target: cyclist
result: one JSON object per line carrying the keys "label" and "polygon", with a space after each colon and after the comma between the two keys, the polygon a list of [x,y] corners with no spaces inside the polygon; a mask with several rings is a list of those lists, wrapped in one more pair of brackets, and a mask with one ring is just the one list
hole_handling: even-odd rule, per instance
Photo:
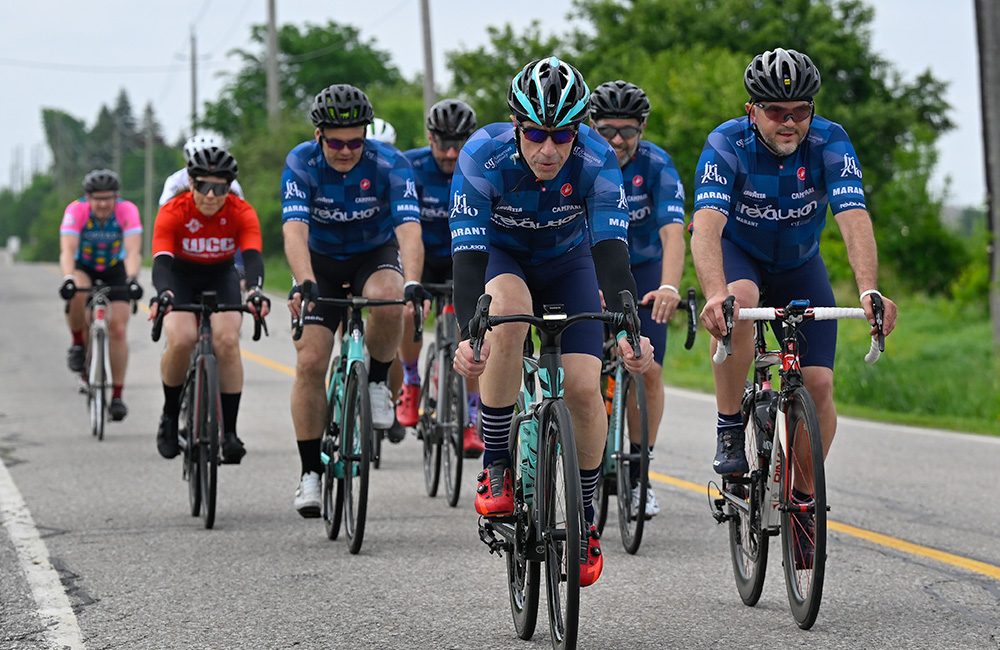
{"label": "cyclist", "polygon": [[[792,299],[808,299],[813,306],[834,306],[835,300],[818,244],[829,204],[842,233],[864,311],[873,322],[871,295],[877,294],[877,248],[864,195],[861,166],[848,136],[841,126],[815,114],[814,98],[821,86],[821,75],[809,56],[791,49],[776,48],[755,56],[744,72],[744,84],[750,98],[744,107],[747,115],[724,122],[709,135],[695,174],[692,256],[706,299],[701,321],[716,339],[727,332],[721,305],[729,293],[736,297],[735,312],[742,306],[756,307],[762,295],[767,306],[783,307]],[[732,336],[732,359],[714,368],[718,414],[715,471],[720,474],[740,474],[748,471],[740,406],[747,372],[754,353],[751,321],[735,321]],[[837,424],[833,395],[833,369],[837,326],[834,320],[804,323],[801,361],[803,380],[815,403],[823,440],[824,453],[828,452]],[[892,332],[897,314],[896,304],[884,297],[884,333]],[[794,485],[793,496],[805,504],[811,499],[810,485]]]}
{"label": "cyclist", "polygon": [[87,297],[85,293],[76,294],[75,289],[87,289],[98,280],[109,286],[127,288],[127,295],[112,294],[109,351],[112,380],[112,399],[108,409],[112,420],[119,421],[126,417],[128,410],[122,398],[128,355],[126,330],[130,314],[127,301],[141,299],[143,291],[137,279],[141,266],[142,226],[137,205],[119,198],[120,180],[116,173],[107,169],[96,169],[88,173],[83,180],[84,200],[77,200],[66,207],[60,229],[60,267],[64,277],[60,290],[61,297],[67,301],[67,321],[73,340],[67,356],[69,369],[77,374],[85,372],[85,346],[88,323],[86,309]]}
{"label": "cyclist", "polygon": [[[295,280],[288,304],[294,318],[299,315],[303,298],[344,297],[346,283],[353,295],[386,300],[405,298],[412,303],[422,302],[424,295],[419,280],[423,259],[417,190],[409,161],[393,146],[365,138],[365,128],[373,119],[373,107],[364,91],[347,84],[334,84],[315,96],[310,113],[316,139],[299,144],[288,153],[282,177],[282,215],[286,257]],[[341,317],[341,310],[327,305],[310,305],[301,339],[296,342],[297,364],[291,399],[292,416],[301,462],[301,476],[293,505],[303,518],[320,516],[321,438],[325,424],[325,376]],[[389,306],[370,310],[365,336],[370,356],[369,385],[373,428],[390,429],[394,420],[394,403],[386,378],[402,334],[403,307]]]}
{"label": "cyclist", "polygon": [[392,124],[381,118],[376,117],[366,126],[365,135],[366,138],[389,144],[395,146],[396,140],[396,131]]}
{"label": "cyclist", "polygon": [[[197,317],[191,312],[170,312],[170,304],[192,304],[203,291],[216,291],[219,304],[241,303],[240,281],[233,262],[237,248],[243,251],[248,286],[246,303],[253,312],[256,304],[262,304],[260,317],[267,316],[270,302],[262,293],[264,273],[260,224],[254,207],[230,191],[238,172],[237,161],[227,150],[216,144],[203,143],[192,150],[187,165],[190,191],[176,196],[161,208],[154,223],[153,242],[153,282],[158,294],[151,306],[150,318],[154,319],[161,306],[168,310],[163,322],[166,344],[161,361],[164,404],[157,435],[157,449],[164,458],[173,458],[179,453],[177,432],[182,389],[192,352],[198,340]],[[242,315],[236,311],[212,314],[213,345],[218,360],[223,432],[222,449],[223,462],[238,464],[247,451],[238,436],[236,425],[243,384],[243,371],[239,347],[239,332]]]}
{"label": "cyclist", "polygon": [[[190,191],[188,169],[186,165],[173,173],[165,180],[159,201],[161,207],[174,197],[182,193]],[[210,147],[226,148],[223,141],[214,135],[206,134],[195,134],[188,139],[183,146],[183,151],[186,163],[190,161],[195,152]],[[246,198],[239,181],[234,179],[230,189],[231,193],[240,198]]]}
{"label": "cyclist", "polygon": [[[451,237],[448,225],[450,189],[459,152],[468,138],[476,129],[476,114],[468,104],[456,99],[444,99],[433,105],[428,113],[426,126],[429,146],[404,152],[413,166],[420,197],[422,234],[425,251],[422,282],[441,283],[452,280]],[[415,426],[418,419],[418,406],[421,381],[417,362],[423,342],[413,342],[413,322],[407,318],[404,322],[404,332],[400,352],[404,372],[402,388],[395,415],[403,426]],[[466,457],[477,458],[482,454],[483,444],[476,429],[479,404],[478,381],[471,379],[467,381],[468,405],[468,422],[464,430],[464,448]]]}
{"label": "cyclist", "polygon": [[[650,452],[655,444],[664,406],[662,382],[662,364],[666,348],[667,326],[680,301],[678,286],[682,278],[685,253],[684,230],[684,189],[671,157],[657,145],[641,139],[651,105],[644,91],[632,83],[619,80],[604,83],[595,89],[590,100],[591,125],[606,139],[614,150],[621,168],[629,206],[628,236],[631,268],[643,304],[652,303],[651,311],[639,311],[643,334],[649,337],[654,349],[654,361],[644,375]],[[630,463],[633,507],[639,508],[639,463]],[[647,486],[646,517],[653,517],[661,511],[652,486]],[[640,453],[639,441],[630,441],[632,454]],[[634,406],[629,417],[639,417]]]}
{"label": "cyclist", "polygon": [[[491,314],[540,313],[542,304],[562,303],[567,314],[600,311],[599,286],[610,309],[621,309],[619,290],[637,291],[628,266],[626,197],[616,156],[605,140],[584,124],[590,92],[581,74],[573,66],[553,56],[530,62],[514,76],[507,95],[513,123],[491,123],[473,134],[460,153],[453,180],[450,222],[455,276],[464,279],[454,287],[459,322],[467,325],[479,295],[485,291],[493,296]],[[486,517],[511,515],[514,507],[508,436],[521,376],[521,356],[527,325],[507,324],[488,332],[478,364],[467,339],[456,350],[455,368],[465,376],[482,376],[480,417],[485,448],[476,499],[476,511]],[[562,357],[565,368],[565,396],[576,437],[589,546],[580,568],[580,586],[594,584],[604,565],[594,521],[593,497],[600,475],[608,423],[600,387],[603,332],[599,322],[583,322],[566,331],[562,338]],[[649,338],[642,337],[642,356],[637,360],[623,337],[619,348],[629,370],[644,373],[651,361]]]}

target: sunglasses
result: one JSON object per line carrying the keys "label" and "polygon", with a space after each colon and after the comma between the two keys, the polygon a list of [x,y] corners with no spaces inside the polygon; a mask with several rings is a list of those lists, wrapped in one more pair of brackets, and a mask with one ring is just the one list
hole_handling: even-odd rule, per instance
{"label": "sunglasses", "polygon": [[432,138],[441,150],[446,151],[453,148],[460,151],[468,138],[449,138],[436,133],[432,133]]}
{"label": "sunglasses", "polygon": [[812,103],[798,106],[790,109],[786,107],[764,104],[757,101],[754,105],[764,111],[766,117],[770,120],[777,123],[785,123],[790,116],[794,122],[802,122],[811,117],[814,107]]}
{"label": "sunglasses", "polygon": [[543,143],[550,137],[555,145],[561,145],[569,143],[573,141],[577,134],[577,129],[564,129],[551,131],[537,128],[520,128],[521,132],[527,140],[536,143]]}
{"label": "sunglasses", "polygon": [[194,187],[196,191],[207,196],[212,191],[216,197],[222,197],[229,193],[231,184],[231,181],[214,182],[198,179],[194,179]]}
{"label": "sunglasses", "polygon": [[345,141],[337,138],[323,138],[329,148],[336,151],[342,150],[345,146],[351,150],[358,150],[364,143],[364,138],[357,138]]}
{"label": "sunglasses", "polygon": [[632,126],[627,126],[617,127],[609,125],[602,125],[595,128],[606,140],[611,141],[616,135],[620,135],[623,140],[628,140],[637,136],[641,131],[640,127]]}

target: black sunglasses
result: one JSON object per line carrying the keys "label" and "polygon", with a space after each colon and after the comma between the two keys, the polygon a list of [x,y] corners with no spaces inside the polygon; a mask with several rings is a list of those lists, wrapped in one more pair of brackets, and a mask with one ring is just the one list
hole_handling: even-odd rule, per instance
{"label": "black sunglasses", "polygon": [[432,132],[432,138],[441,150],[446,151],[452,148],[460,151],[467,140],[467,137],[448,137],[442,134]]}
{"label": "black sunglasses", "polygon": [[334,150],[338,151],[344,148],[345,146],[351,150],[358,150],[364,143],[364,138],[357,138],[345,141],[337,138],[324,138],[327,146]]}
{"label": "black sunglasses", "polygon": [[772,121],[778,123],[784,123],[790,117],[796,122],[802,122],[809,118],[813,112],[813,104],[800,105],[790,109],[785,107],[757,102],[754,105],[763,110],[767,118]]}
{"label": "black sunglasses", "polygon": [[198,179],[194,179],[194,187],[196,191],[207,196],[212,191],[216,197],[224,196],[229,193],[231,186],[231,181],[214,182]]}
{"label": "black sunglasses", "polygon": [[623,140],[628,140],[635,137],[641,132],[641,128],[634,126],[627,126],[617,127],[609,125],[596,126],[596,130],[608,141],[612,140],[616,135],[620,135]]}
{"label": "black sunglasses", "polygon": [[576,128],[556,130],[551,131],[537,128],[525,128],[519,127],[526,139],[535,143],[543,143],[550,137],[555,145],[562,145],[571,142],[577,136],[577,132]]}

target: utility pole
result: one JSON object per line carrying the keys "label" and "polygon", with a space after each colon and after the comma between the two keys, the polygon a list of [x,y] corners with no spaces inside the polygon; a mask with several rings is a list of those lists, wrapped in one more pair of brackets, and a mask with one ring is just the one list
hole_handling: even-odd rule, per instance
{"label": "utility pole", "polygon": [[431,107],[435,102],[437,98],[435,89],[432,44],[430,17],[429,0],[420,0],[422,27],[424,62],[424,83],[423,94],[425,110],[425,116],[429,111]]}
{"label": "utility pole", "polygon": [[997,237],[1000,232],[1000,146],[1000,8],[994,0],[975,0],[980,70],[980,84],[987,196],[987,224],[989,232],[990,304],[994,349],[1000,359],[1000,257],[997,253]]}
{"label": "utility pole", "polygon": [[269,126],[272,130],[276,127],[280,115],[279,102],[277,52],[276,13],[275,0],[268,0],[267,50],[266,55],[266,75],[267,111]]}
{"label": "utility pole", "polygon": [[190,50],[191,72],[191,134],[195,134],[197,127],[197,68],[196,39],[194,25],[191,26],[190,42],[191,52]]}
{"label": "utility pole", "polygon": [[153,113],[151,104],[147,104],[144,116],[145,142],[144,197],[143,222],[143,255],[151,255],[151,239],[153,227],[153,196],[154,161],[153,150],[154,146],[153,133]]}
{"label": "utility pole", "polygon": [[121,140],[121,134],[116,115],[113,125],[112,140],[112,170],[120,175],[121,173],[122,145]]}

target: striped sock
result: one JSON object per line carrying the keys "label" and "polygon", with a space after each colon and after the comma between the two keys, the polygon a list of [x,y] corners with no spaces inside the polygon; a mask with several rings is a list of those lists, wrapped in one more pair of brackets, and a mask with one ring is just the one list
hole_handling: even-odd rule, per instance
{"label": "striped sock", "polygon": [[404,383],[408,385],[421,385],[420,376],[418,366],[418,362],[416,359],[411,363],[403,361]]}
{"label": "striped sock", "polygon": [[510,457],[508,448],[509,434],[514,408],[513,404],[501,407],[493,407],[482,404],[480,411],[482,423],[482,431],[485,449],[483,457],[483,466],[486,467],[498,460],[506,459],[510,464]]}
{"label": "striped sock", "polygon": [[742,431],[743,425],[742,414],[739,412],[729,415],[718,412],[717,423],[717,432],[721,433],[726,430],[734,428]]}
{"label": "striped sock", "polygon": [[598,484],[601,479],[601,465],[596,468],[587,470],[581,468],[580,473],[581,490],[584,508],[584,512],[588,527],[593,524],[595,517],[595,508],[593,502],[593,498],[597,488]]}

